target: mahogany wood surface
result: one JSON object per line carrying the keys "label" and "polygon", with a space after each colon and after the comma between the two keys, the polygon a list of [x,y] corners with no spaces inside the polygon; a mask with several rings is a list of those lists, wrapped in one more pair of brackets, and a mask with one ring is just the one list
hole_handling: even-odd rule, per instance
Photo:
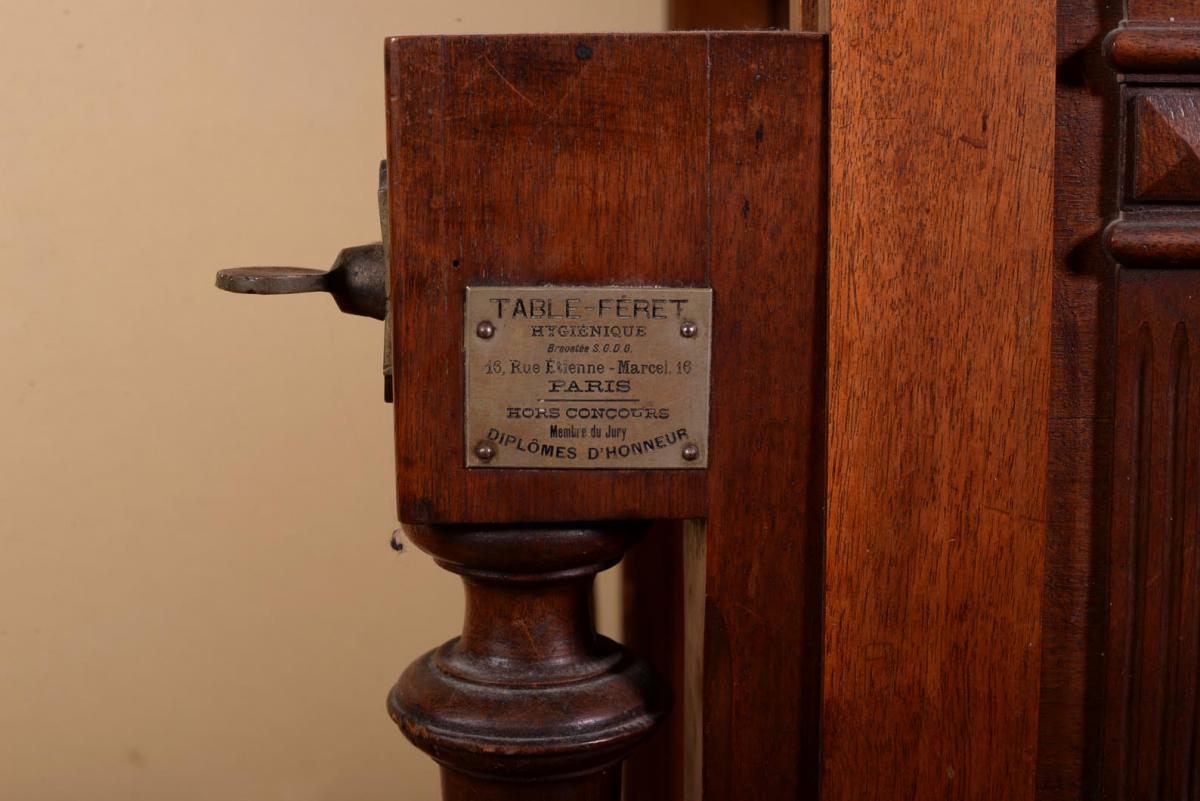
{"label": "mahogany wood surface", "polygon": [[709,271],[708,176],[708,40],[703,34],[393,38],[388,41],[389,157],[394,295],[403,312],[394,315],[398,500],[402,522],[490,522],[702,517],[705,476],[699,471],[591,471],[469,470],[464,466],[462,351],[463,291],[470,284],[536,285],[540,284],[705,286]]}
{"label": "mahogany wood surface", "polygon": [[1114,480],[1107,694],[1110,700],[1104,735],[1103,798],[1128,800],[1195,798],[1200,790],[1197,757],[1200,733],[1197,685],[1200,668],[1200,561],[1197,557],[1197,527],[1200,396],[1194,389],[1200,355],[1200,273],[1193,271],[1122,270],[1119,277]]}
{"label": "mahogany wood surface", "polygon": [[[1126,103],[1130,143],[1128,164],[1129,168],[1125,197],[1128,203],[1194,203],[1200,200],[1200,102],[1194,89],[1185,87],[1164,87],[1128,89]],[[1200,29],[1196,29],[1195,40],[1200,44]]]}
{"label": "mahogany wood surface", "polygon": [[[683,533],[677,524],[664,524],[663,533],[670,531],[672,536],[650,536],[629,553],[624,563],[624,641],[671,678],[672,687],[683,687],[684,639],[685,621],[679,563]],[[797,31],[818,29],[818,4],[815,0],[744,0],[740,3],[709,0],[672,0],[669,7],[672,29],[750,29],[782,26]],[[685,722],[683,704],[678,703],[661,730],[627,760],[625,772],[625,801],[684,801]],[[703,643],[692,643],[692,649],[700,652],[692,657],[702,662]],[[708,565],[699,562],[691,568],[707,574]],[[802,768],[812,773],[812,762],[806,762]],[[806,671],[810,676],[814,668],[811,661]],[[696,706],[704,707],[702,693]]]}
{"label": "mahogany wood surface", "polygon": [[1046,507],[1050,359],[1054,129],[1054,5],[1047,0],[982,7],[947,0],[886,5],[852,0],[832,4],[830,83],[829,449],[822,789],[824,801],[859,799],[1029,799],[1034,796]]}
{"label": "mahogany wood surface", "polygon": [[[714,86],[712,98],[713,150],[730,156],[712,165],[712,279],[715,296],[726,299],[720,339],[714,338],[712,435],[715,445],[710,451],[703,683],[705,800],[812,798],[817,788],[821,619],[825,364],[826,108],[824,39],[800,34],[713,37],[712,69],[728,79]],[[755,314],[730,315],[732,303]]]}
{"label": "mahogany wood surface", "polygon": [[[824,367],[824,276],[826,229],[826,50],[822,36],[783,32],[705,34],[403,38],[389,40],[389,173],[396,387],[397,481],[401,519],[408,523],[481,523],[624,518],[707,518],[702,695],[705,799],[805,797],[815,792],[819,687]],[[465,470],[462,457],[462,290],[475,283],[711,286],[715,297],[709,461],[707,471]]]}
{"label": "mahogany wood surface", "polygon": [[421,657],[405,671],[388,697],[389,712],[406,736],[442,764],[445,801],[578,799],[620,801],[619,762],[660,723],[669,705],[667,689],[648,664],[594,630],[591,597],[594,574],[614,565],[647,528],[643,521],[565,526],[408,526],[407,535],[443,567],[461,575],[468,595],[462,635]]}
{"label": "mahogany wood surface", "polygon": [[1114,68],[1125,74],[1200,74],[1200,35],[1196,25],[1172,24],[1164,25],[1159,21],[1135,21],[1119,28],[1111,28],[1106,43],[1109,58]]}
{"label": "mahogany wood surface", "polygon": [[1200,21],[1200,0],[1129,0],[1127,4],[1128,18],[1132,20],[1157,22],[1171,24],[1179,22],[1193,22]]}
{"label": "mahogany wood surface", "polygon": [[1104,590],[1111,487],[1111,425],[1114,292],[1113,269],[1104,249],[1103,230],[1116,210],[1118,149],[1120,129],[1117,88],[1103,56],[1103,38],[1121,19],[1119,4],[1086,0],[1058,0],[1054,238],[1054,293],[1048,486],[1049,493],[1044,592],[1037,782],[1038,798],[1047,801],[1082,801],[1098,794],[1106,599]]}
{"label": "mahogany wood surface", "polygon": [[1200,220],[1182,219],[1168,212],[1136,217],[1126,217],[1112,224],[1106,232],[1111,254],[1124,268],[1185,268],[1192,269],[1200,267]]}
{"label": "mahogany wood surface", "polygon": [[622,641],[651,664],[676,692],[676,702],[661,727],[626,760],[623,781],[625,790],[624,801],[685,801],[683,782],[684,758],[684,704],[680,698],[684,684],[684,645],[683,526],[680,521],[657,521],[644,538],[627,553],[622,565]]}
{"label": "mahogany wood surface", "polygon": [[[401,519],[407,522],[497,522],[525,520],[704,517],[707,477],[700,471],[593,471],[469,470],[464,466],[461,369],[462,291],[469,284],[541,284],[715,286],[714,226],[721,224],[719,170],[735,168],[733,142],[718,135],[722,119],[711,116],[710,101],[742,91],[761,98],[764,86],[782,99],[791,92],[806,97],[823,83],[823,70],[809,68],[820,38],[788,33],[678,35],[448,37],[389,39],[389,164],[394,292],[404,313],[394,315],[398,494]],[[759,79],[751,64],[717,63],[709,44],[740,40],[768,42],[774,37],[795,54],[789,83]],[[784,204],[820,191],[820,153],[806,150],[803,181],[789,184]],[[760,349],[755,332],[728,325],[714,346],[749,355]],[[721,289],[730,321],[742,309],[739,278]],[[751,198],[740,198],[731,213],[737,215]],[[743,133],[753,146],[756,125]],[[722,414],[713,398],[714,424]]]}
{"label": "mahogany wood surface", "polygon": [[1119,267],[1116,280],[1116,356],[1112,475],[1112,521],[1107,553],[1107,603],[1100,798],[1122,801],[1197,797],[1200,792],[1200,710],[1197,688],[1200,641],[1200,566],[1197,556],[1197,458],[1196,333],[1200,320],[1200,167],[1200,32],[1194,3],[1130,2],[1128,21],[1107,38],[1109,60],[1120,77],[1124,179],[1119,187],[1121,218],[1107,229],[1107,245]]}

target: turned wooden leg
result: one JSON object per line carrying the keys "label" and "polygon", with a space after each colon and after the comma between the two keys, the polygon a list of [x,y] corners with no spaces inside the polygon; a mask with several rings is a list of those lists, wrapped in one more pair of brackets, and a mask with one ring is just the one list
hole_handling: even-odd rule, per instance
{"label": "turned wooden leg", "polygon": [[408,536],[442,566],[462,576],[467,594],[463,635],[424,655],[406,670],[389,695],[389,713],[407,737],[441,764],[446,801],[516,801],[535,798],[545,801],[618,801],[620,793],[620,762],[660,721],[669,707],[668,692],[650,667],[618,644],[595,633],[591,605],[593,576],[616,563],[646,528],[639,522],[573,525],[453,526],[407,526]]}

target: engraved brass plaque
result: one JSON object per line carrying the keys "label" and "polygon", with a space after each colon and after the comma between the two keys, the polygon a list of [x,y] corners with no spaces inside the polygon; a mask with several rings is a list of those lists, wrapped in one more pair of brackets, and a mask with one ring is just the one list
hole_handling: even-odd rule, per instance
{"label": "engraved brass plaque", "polygon": [[470,287],[466,289],[464,342],[466,379],[465,464],[472,468],[627,469],[694,469],[707,467],[712,307],[712,290],[628,287]]}

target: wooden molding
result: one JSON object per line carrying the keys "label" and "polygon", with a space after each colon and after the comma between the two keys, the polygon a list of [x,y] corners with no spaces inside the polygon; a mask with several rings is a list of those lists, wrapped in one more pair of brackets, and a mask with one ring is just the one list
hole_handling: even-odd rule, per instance
{"label": "wooden molding", "polygon": [[1195,536],[1197,503],[1198,401],[1194,387],[1200,318],[1200,114],[1200,29],[1185,5],[1154,0],[1129,5],[1130,19],[1106,38],[1108,57],[1120,86],[1125,136],[1119,218],[1106,231],[1107,250],[1119,267],[1116,282],[1116,369],[1114,391],[1111,530],[1106,544],[1108,556],[1105,699],[1103,706],[1101,798],[1119,801],[1147,798],[1181,798],[1195,793],[1200,724],[1197,705],[1198,625],[1200,618],[1200,575]]}
{"label": "wooden molding", "polygon": [[1200,267],[1200,220],[1148,220],[1135,218],[1119,220],[1109,227],[1106,234],[1109,250],[1113,258],[1126,268],[1155,269]]}
{"label": "wooden molding", "polygon": [[567,526],[408,526],[408,536],[442,566],[463,577],[467,600],[463,634],[419,658],[406,670],[389,695],[388,710],[405,735],[442,765],[444,801],[473,801],[480,798],[616,801],[620,798],[620,762],[666,716],[670,695],[650,666],[613,641],[595,634],[590,601],[594,575],[616,563],[645,530],[647,524],[637,521]]}
{"label": "wooden molding", "polygon": [[1130,270],[1119,275],[1118,347],[1112,533],[1110,552],[1107,707],[1104,723],[1104,799],[1183,798],[1194,792],[1200,731],[1197,686],[1200,673],[1200,549],[1196,539],[1200,445],[1200,394],[1195,391],[1200,345],[1200,273],[1190,270],[1166,272]]}
{"label": "wooden molding", "polygon": [[1120,72],[1130,74],[1155,74],[1180,75],[1200,73],[1200,26],[1193,24],[1172,25],[1153,22],[1140,24],[1135,22],[1126,24],[1114,30],[1106,37],[1104,50],[1113,68]]}
{"label": "wooden molding", "polygon": [[1200,202],[1200,93],[1193,89],[1164,87],[1130,91],[1128,101],[1130,153],[1126,198],[1129,203],[1187,204]]}

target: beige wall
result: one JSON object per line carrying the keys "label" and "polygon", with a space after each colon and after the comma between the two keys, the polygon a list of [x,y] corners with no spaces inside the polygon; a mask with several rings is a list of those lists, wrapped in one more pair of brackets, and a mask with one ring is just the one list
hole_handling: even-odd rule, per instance
{"label": "beige wall", "polygon": [[328,297],[261,299],[221,294],[211,287],[214,269],[239,262],[325,266],[341,246],[375,239],[375,165],[384,151],[382,38],[397,33],[658,29],[665,22],[662,0],[358,0],[354,2],[0,0],[0,353],[0,766],[0,799],[230,799],[306,801],[435,798],[436,771],[399,736],[384,712],[384,692],[404,665],[457,630],[461,608],[458,583],[416,551],[398,557],[387,546],[393,523],[389,408],[381,402],[379,323],[338,315]]}

